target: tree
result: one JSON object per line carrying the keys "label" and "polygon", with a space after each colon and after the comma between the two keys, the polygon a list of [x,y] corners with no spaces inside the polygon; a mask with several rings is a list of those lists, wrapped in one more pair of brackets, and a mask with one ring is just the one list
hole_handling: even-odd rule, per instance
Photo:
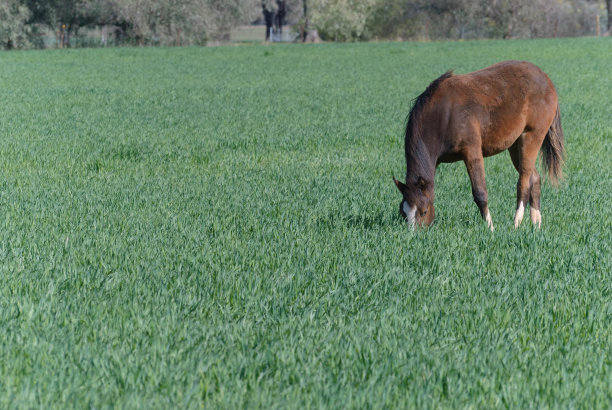
{"label": "tree", "polygon": [[366,22],[375,4],[376,0],[309,0],[308,13],[309,23],[317,29],[320,36],[323,40],[344,41],[357,41],[366,39],[367,35],[366,30]]}
{"label": "tree", "polygon": [[83,20],[88,18],[84,13],[86,6],[84,0],[49,0],[45,1],[37,0],[23,0],[23,4],[27,7],[30,12],[29,24],[38,24],[46,26],[54,31],[61,31],[66,35],[62,37],[62,46],[70,46],[70,36],[77,32],[79,28],[87,23]]}
{"label": "tree", "polygon": [[32,45],[30,38],[32,31],[31,26],[27,23],[30,17],[30,13],[29,9],[17,0],[0,0],[0,45],[3,49],[24,48],[28,48]]}
{"label": "tree", "polygon": [[112,5],[108,13],[113,17],[105,20],[105,24],[111,24],[119,27],[126,37],[138,45],[173,45],[204,44],[209,40],[228,40],[230,31],[234,26],[254,16],[257,11],[257,4],[248,0],[95,0],[99,2],[108,2]]}
{"label": "tree", "polygon": [[612,1],[610,0],[606,0],[607,20],[607,31],[609,35],[612,35]]}
{"label": "tree", "polygon": [[373,36],[381,38],[501,38],[542,37],[592,35],[595,16],[598,12],[596,2],[587,0],[409,0],[378,0],[368,21],[368,30]]}

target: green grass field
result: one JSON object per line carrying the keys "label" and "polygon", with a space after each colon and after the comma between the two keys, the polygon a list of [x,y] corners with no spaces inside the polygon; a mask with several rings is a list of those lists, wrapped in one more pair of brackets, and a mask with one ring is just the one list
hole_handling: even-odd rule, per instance
{"label": "green grass field", "polygon": [[[63,50],[1,53],[0,62],[0,407],[31,408],[344,408],[513,407],[610,408],[612,398],[612,40],[606,39],[251,46],[219,48]],[[492,234],[479,216],[463,163],[441,165],[436,176],[436,222],[431,229],[413,232],[398,217],[399,196],[390,175],[404,176],[403,127],[412,99],[446,69],[466,73],[504,59],[527,59],[544,68],[558,88],[568,154],[563,185],[557,190],[544,180],[542,192],[542,230],[533,229],[528,217],[517,231],[513,227],[517,175],[506,152],[486,160],[489,204],[496,230]]]}

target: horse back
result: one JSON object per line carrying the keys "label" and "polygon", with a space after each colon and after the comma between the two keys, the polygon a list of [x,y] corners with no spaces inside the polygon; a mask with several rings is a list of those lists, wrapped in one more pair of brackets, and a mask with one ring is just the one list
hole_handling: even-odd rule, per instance
{"label": "horse back", "polygon": [[481,147],[484,156],[494,155],[510,147],[523,132],[533,130],[543,133],[550,127],[557,107],[557,96],[553,83],[543,71],[532,63],[521,61],[505,61],[468,74],[454,75],[442,83],[432,101],[432,122],[443,128],[437,131],[449,137],[449,158],[461,150],[478,143]]}

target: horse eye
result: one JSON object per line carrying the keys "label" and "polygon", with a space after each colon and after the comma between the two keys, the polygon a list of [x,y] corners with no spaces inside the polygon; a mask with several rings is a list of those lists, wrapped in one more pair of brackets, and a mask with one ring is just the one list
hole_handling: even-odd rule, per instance
{"label": "horse eye", "polygon": [[422,215],[426,215],[427,214],[427,210],[424,210],[422,213]]}

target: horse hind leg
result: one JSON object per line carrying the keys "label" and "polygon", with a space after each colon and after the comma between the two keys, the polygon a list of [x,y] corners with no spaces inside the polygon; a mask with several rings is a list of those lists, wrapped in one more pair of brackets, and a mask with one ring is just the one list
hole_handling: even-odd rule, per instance
{"label": "horse hind leg", "polygon": [[530,217],[532,222],[534,226],[541,227],[540,199],[540,183],[541,179],[539,174],[535,168],[530,178],[530,195],[529,199],[530,207]]}
{"label": "horse hind leg", "polygon": [[514,220],[514,224],[515,228],[519,226],[522,221],[524,213],[524,198],[522,192],[523,188],[521,185],[521,165],[519,147],[520,143],[518,139],[508,150],[513,164],[515,168],[519,174],[519,180],[517,184],[517,200],[515,216]]}
{"label": "horse hind leg", "polygon": [[514,221],[515,228],[518,228],[523,220],[525,207],[528,202],[530,206],[530,217],[533,224],[539,227],[541,226],[540,201],[540,176],[535,168],[535,164],[541,143],[542,138],[535,138],[534,133],[523,133],[517,141],[509,150],[512,161],[519,174],[519,179],[517,183],[517,198],[516,211]]}

